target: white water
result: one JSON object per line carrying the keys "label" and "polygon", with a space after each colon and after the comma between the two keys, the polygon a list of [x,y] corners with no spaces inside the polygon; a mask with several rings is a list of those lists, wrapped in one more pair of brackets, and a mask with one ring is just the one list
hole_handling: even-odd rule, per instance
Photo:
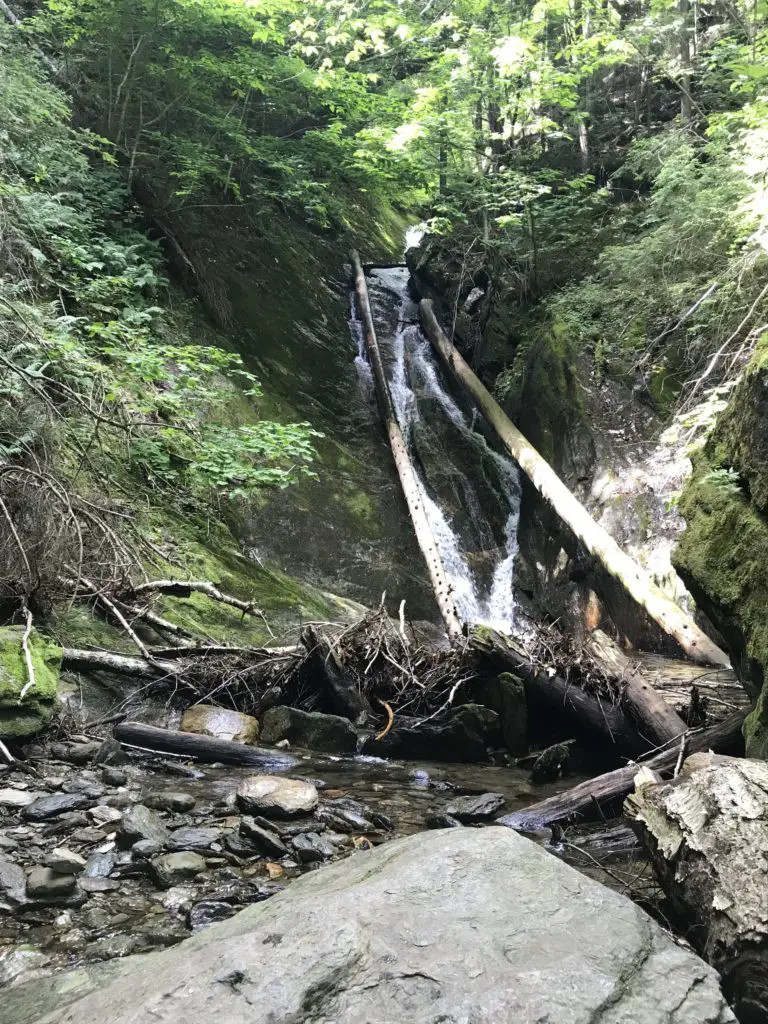
{"label": "white water", "polygon": [[[416,306],[408,294],[409,272],[404,268],[373,271],[369,279],[371,303],[397,417],[417,466],[422,497],[459,613],[463,620],[509,631],[514,623],[515,602],[513,588],[520,501],[519,471],[510,459],[494,450],[480,431],[475,410],[467,413],[450,393],[428,342],[418,326]],[[357,319],[353,300],[350,324],[359,351],[355,361],[366,398],[374,397],[371,370],[366,358],[362,327]],[[479,560],[487,562],[484,572],[471,564]]]}

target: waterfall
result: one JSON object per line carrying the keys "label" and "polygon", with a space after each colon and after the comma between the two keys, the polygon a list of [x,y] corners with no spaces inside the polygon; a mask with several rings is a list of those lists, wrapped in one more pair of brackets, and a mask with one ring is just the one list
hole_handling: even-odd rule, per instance
{"label": "waterfall", "polygon": [[[368,281],[371,306],[397,418],[418,471],[421,494],[461,619],[508,631],[513,627],[515,606],[513,588],[520,501],[519,471],[512,460],[497,451],[485,433],[484,420],[472,409],[465,409],[460,398],[454,396],[426,337],[418,325],[417,308],[409,293],[409,271],[405,268],[373,270]],[[373,387],[370,368],[366,359],[362,327],[356,316],[353,302],[350,326],[358,351],[355,361],[364,395],[372,400]]]}

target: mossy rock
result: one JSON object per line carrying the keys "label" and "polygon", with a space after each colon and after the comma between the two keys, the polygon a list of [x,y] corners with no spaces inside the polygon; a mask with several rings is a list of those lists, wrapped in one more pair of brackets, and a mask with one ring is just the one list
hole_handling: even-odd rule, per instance
{"label": "mossy rock", "polygon": [[510,673],[502,673],[483,684],[476,694],[477,702],[499,714],[501,730],[504,743],[509,753],[515,756],[523,755],[527,750],[527,708],[524,684],[520,678]]}
{"label": "mossy rock", "polygon": [[29,680],[22,642],[25,627],[19,626],[0,627],[0,738],[5,742],[17,742],[25,740],[41,730],[50,722],[55,705],[62,653],[59,647],[33,629],[27,641],[35,674],[34,682],[20,701],[22,692]]}

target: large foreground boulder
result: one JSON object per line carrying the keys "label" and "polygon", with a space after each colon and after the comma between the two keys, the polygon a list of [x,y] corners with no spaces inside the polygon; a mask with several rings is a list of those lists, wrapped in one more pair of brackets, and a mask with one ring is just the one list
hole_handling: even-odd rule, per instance
{"label": "large foreground boulder", "polygon": [[715,972],[689,951],[678,947],[642,910],[620,895],[583,876],[509,829],[490,827],[411,836],[302,877],[285,892],[193,936],[177,948],[32,982],[2,995],[0,1024],[152,1024],[173,1020],[187,1024],[279,1022],[298,1024],[535,1024],[726,1024],[735,1020],[723,998]]}

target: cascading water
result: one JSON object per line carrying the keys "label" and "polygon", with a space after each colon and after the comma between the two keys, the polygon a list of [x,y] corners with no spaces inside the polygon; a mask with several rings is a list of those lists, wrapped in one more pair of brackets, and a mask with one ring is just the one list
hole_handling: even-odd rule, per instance
{"label": "cascading water", "polygon": [[[519,471],[510,459],[494,450],[484,434],[484,422],[452,396],[428,342],[418,325],[416,306],[409,294],[409,271],[405,268],[374,270],[368,279],[369,293],[383,359],[397,416],[417,470],[425,508],[448,575],[459,614],[464,620],[510,631],[514,618],[513,577],[520,503]],[[362,326],[357,318],[353,300],[350,324],[358,349],[356,364],[364,394],[373,400],[373,380],[366,356]]]}

